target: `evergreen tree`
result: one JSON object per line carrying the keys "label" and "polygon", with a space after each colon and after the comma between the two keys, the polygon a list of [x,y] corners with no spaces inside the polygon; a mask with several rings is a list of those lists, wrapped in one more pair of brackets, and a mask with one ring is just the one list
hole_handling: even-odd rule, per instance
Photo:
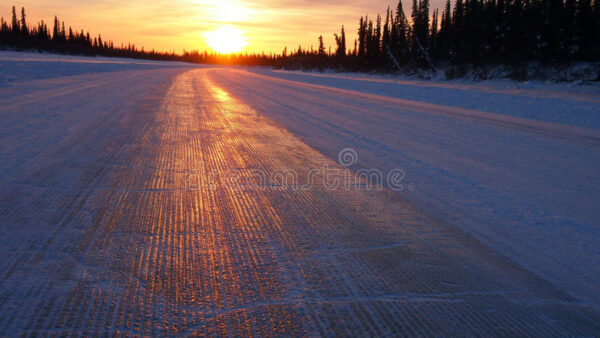
{"label": "evergreen tree", "polygon": [[371,66],[371,62],[372,64],[374,50],[373,45],[373,24],[372,20],[367,20],[366,30],[365,34],[365,46],[366,48],[365,53],[367,60],[367,65]]}
{"label": "evergreen tree", "polygon": [[26,16],[24,7],[22,7],[21,12],[21,22],[20,27],[21,35],[25,36],[26,38],[29,34],[29,30],[26,21]]}
{"label": "evergreen tree", "polygon": [[429,29],[429,0],[421,0],[418,2],[413,0],[413,11],[411,16],[413,21],[412,24],[412,36],[411,47],[413,56],[422,66],[429,63],[427,59],[429,58],[428,51]]}
{"label": "evergreen tree", "polygon": [[595,23],[593,31],[593,42],[592,47],[593,59],[597,60],[600,59],[600,0],[594,0],[593,9],[594,7],[594,23]]}
{"label": "evergreen tree", "polygon": [[429,42],[430,50],[434,51],[434,55],[437,56],[438,52],[438,9],[435,9],[433,15],[430,32]]}
{"label": "evergreen tree", "polygon": [[389,48],[390,40],[390,10],[389,5],[386,11],[386,16],[385,21],[383,26],[382,39],[382,49]]}
{"label": "evergreen tree", "polygon": [[594,15],[591,0],[577,0],[576,31],[576,39],[578,56],[582,59],[589,61],[593,60],[593,49],[592,47],[593,43],[592,39],[594,34],[593,31],[595,27],[594,20]]}
{"label": "evergreen tree", "polygon": [[392,52],[399,57],[400,64],[407,63],[410,53],[410,46],[408,41],[409,33],[409,25],[403,9],[402,1],[400,0],[398,3],[396,10],[395,24],[394,26],[395,30],[395,34],[392,34],[392,38],[396,41],[393,44]]}
{"label": "evergreen tree", "polygon": [[324,57],[326,54],[324,44],[323,37],[321,34],[318,39],[319,42],[318,53],[319,56]]}
{"label": "evergreen tree", "polygon": [[65,40],[66,42],[66,33],[64,21],[61,23],[60,34],[60,40],[64,42]]}
{"label": "evergreen tree", "polygon": [[342,26],[340,35],[334,34],[335,39],[337,47],[336,50],[336,55],[339,57],[344,57],[346,54],[346,40],[345,35],[344,26]]}
{"label": "evergreen tree", "polygon": [[1,17],[0,20],[0,37],[3,38],[7,35],[8,31],[9,31],[8,26],[3,17]]}
{"label": "evergreen tree", "polygon": [[357,54],[360,58],[364,57],[366,48],[366,27],[364,18],[361,16],[359,23],[358,34],[358,52]]}
{"label": "evergreen tree", "polygon": [[20,33],[20,26],[19,22],[17,18],[16,9],[14,5],[12,8],[12,32],[13,36],[18,36]]}
{"label": "evergreen tree", "polygon": [[453,13],[452,20],[452,34],[450,44],[451,42],[451,50],[450,54],[452,60],[462,62],[460,61],[464,61],[463,43],[461,37],[465,36],[464,27],[464,5],[462,0],[456,0]]}
{"label": "evergreen tree", "polygon": [[60,36],[59,23],[57,16],[54,17],[54,21],[53,30],[52,39],[56,41],[60,40]]}
{"label": "evergreen tree", "polygon": [[438,35],[437,42],[438,48],[437,57],[442,60],[447,60],[450,56],[451,43],[450,42],[452,22],[451,1],[447,0],[444,10],[442,14],[441,25]]}
{"label": "evergreen tree", "polygon": [[381,16],[377,15],[375,28],[373,38],[374,59],[375,62],[379,62],[381,58],[381,32],[382,28],[381,21]]}
{"label": "evergreen tree", "polygon": [[422,0],[420,3],[420,8],[419,13],[420,19],[419,19],[421,27],[420,28],[421,32],[419,38],[424,47],[428,47],[429,34],[430,24],[430,18],[429,13],[430,7],[429,0]]}

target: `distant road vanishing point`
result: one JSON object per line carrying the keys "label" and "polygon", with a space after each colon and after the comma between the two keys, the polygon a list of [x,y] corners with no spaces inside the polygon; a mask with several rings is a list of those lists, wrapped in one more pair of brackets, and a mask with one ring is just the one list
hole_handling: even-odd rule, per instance
{"label": "distant road vanishing point", "polygon": [[[165,335],[480,336],[594,336],[600,334],[598,189],[600,136],[593,113],[600,101],[598,94],[480,88],[431,87],[424,83],[366,82],[360,79],[165,63],[116,60],[33,56],[29,59],[7,52],[0,59],[8,67],[0,85],[0,335]],[[504,116],[499,102],[510,96],[523,108],[534,102],[546,107],[565,104],[591,120],[542,120],[517,112]],[[406,174],[402,189],[369,189],[364,177],[357,177],[358,167],[383,171],[401,167]],[[489,97],[490,108],[420,100],[418,94],[433,90]],[[321,168],[330,168],[342,179],[351,174],[357,184],[333,188]],[[352,171],[338,163],[337,153],[346,147],[355,150],[358,157]],[[283,174],[272,180],[274,172],[293,173],[297,182],[311,182],[310,186],[290,185]],[[414,91],[412,99],[401,97],[400,90]],[[397,95],[381,88],[400,88]]]}

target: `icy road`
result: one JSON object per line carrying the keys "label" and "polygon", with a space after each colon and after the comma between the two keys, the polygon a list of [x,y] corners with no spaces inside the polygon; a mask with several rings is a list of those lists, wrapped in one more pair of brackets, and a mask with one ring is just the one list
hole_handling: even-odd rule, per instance
{"label": "icy road", "polygon": [[[385,78],[188,66],[183,64],[0,53],[0,336],[121,334],[126,335],[460,335],[595,336],[600,332],[600,92],[597,87],[525,86],[407,81]],[[371,185],[378,177],[364,174],[381,173],[383,188]],[[392,182],[385,181],[389,172],[403,173]]]}

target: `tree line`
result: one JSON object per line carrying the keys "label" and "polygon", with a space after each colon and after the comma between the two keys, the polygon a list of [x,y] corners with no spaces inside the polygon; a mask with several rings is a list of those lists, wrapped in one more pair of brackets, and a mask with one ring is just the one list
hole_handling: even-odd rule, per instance
{"label": "tree line", "polygon": [[209,52],[192,51],[184,53],[147,51],[132,44],[115,46],[113,42],[102,39],[101,35],[92,37],[89,32],[75,31],[55,16],[51,31],[46,23],[42,20],[35,25],[28,24],[24,7],[19,13],[13,5],[11,22],[0,19],[0,45],[27,50],[34,49],[53,52],[83,55],[94,55],[223,64],[262,65],[298,69],[329,68],[353,71],[386,71],[416,69],[434,69],[441,64],[471,64],[477,66],[496,64],[519,65],[533,60],[549,64],[565,64],[576,61],[600,61],[600,0],[463,0],[447,1],[441,12],[437,9],[431,11],[429,0],[413,0],[410,17],[406,15],[401,0],[394,9],[388,7],[384,15],[377,15],[374,20],[365,15],[359,19],[357,35],[352,46],[347,46],[346,31],[343,25],[339,34],[334,34],[335,50],[325,48],[322,36],[318,36],[318,49],[300,47],[290,51],[286,48],[280,53],[241,54],[225,55]]}
{"label": "tree line", "polygon": [[312,67],[340,68],[351,70],[382,70],[426,68],[433,68],[441,64],[468,64],[479,66],[494,64],[519,65],[533,60],[548,64],[565,64],[576,61],[600,61],[600,0],[463,0],[447,1],[441,12],[436,8],[431,14],[429,0],[413,0],[410,18],[405,14],[402,1],[393,9],[388,8],[383,16],[377,15],[374,20],[366,16],[360,17],[357,38],[349,50],[345,44],[345,32],[343,26],[340,35],[334,36],[337,47],[334,52],[324,55],[321,46],[318,51],[309,53],[313,61],[307,60],[307,53],[300,48],[292,56],[280,61],[284,67],[301,67],[306,64]]}
{"label": "tree line", "polygon": [[67,30],[64,22],[55,17],[50,31],[48,24],[42,20],[35,25],[31,25],[27,21],[25,7],[18,12],[13,5],[12,10],[12,17],[10,22],[0,17],[0,46],[11,47],[20,50],[35,50],[77,55],[96,55],[118,57],[139,58],[159,60],[168,60],[181,59],[181,56],[174,53],[147,51],[132,44],[116,46],[112,41],[104,40],[101,35],[92,37],[89,32],[75,31],[70,26]]}

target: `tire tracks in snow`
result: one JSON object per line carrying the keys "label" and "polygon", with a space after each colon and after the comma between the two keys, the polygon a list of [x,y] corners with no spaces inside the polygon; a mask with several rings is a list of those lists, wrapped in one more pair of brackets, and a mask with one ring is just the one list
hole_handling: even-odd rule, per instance
{"label": "tire tracks in snow", "polygon": [[[32,161],[38,169],[23,172],[21,180],[38,192],[29,196],[13,184],[0,191],[2,199],[21,205],[0,210],[0,223],[7,229],[1,240],[2,271],[14,271],[0,277],[0,314],[0,331],[8,333],[36,334],[211,335],[499,335],[592,335],[599,330],[600,315],[532,276],[513,275],[514,267],[501,266],[482,249],[446,230],[445,225],[389,191],[329,190],[320,175],[311,189],[285,189],[273,183],[259,187],[232,179],[231,172],[246,176],[248,170],[261,170],[268,174],[281,169],[295,169],[304,183],[311,170],[328,166],[344,169],[216,84],[205,70],[194,70],[175,76],[170,84],[156,84],[146,97],[108,115],[95,115],[95,122],[52,154],[58,161],[44,168],[42,155]],[[62,170],[79,179],[70,184],[56,174]],[[37,213],[41,205],[48,210]]]}

